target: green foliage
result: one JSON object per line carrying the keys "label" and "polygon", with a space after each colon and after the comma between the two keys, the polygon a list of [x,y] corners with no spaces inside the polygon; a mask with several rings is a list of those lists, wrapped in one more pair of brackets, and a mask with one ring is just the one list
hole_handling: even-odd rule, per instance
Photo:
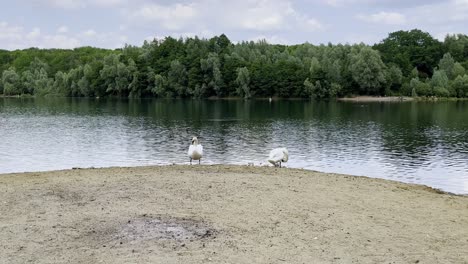
{"label": "green foliage", "polygon": [[[132,59],[128,59],[127,65],[120,61],[120,56],[115,54],[111,54],[104,58],[103,67],[100,73],[100,77],[104,80],[104,85],[106,88],[106,93],[115,95],[122,96],[129,93],[130,87],[134,77],[137,70],[135,63]],[[78,84],[80,91],[83,95],[88,96],[83,92],[87,90],[89,83],[85,76],[83,71],[83,77],[78,82]]]}
{"label": "green foliage", "polygon": [[465,75],[461,76],[457,76],[455,80],[453,81],[452,86],[456,96],[460,98],[464,97],[468,97],[468,75]]}
{"label": "green foliage", "polygon": [[341,91],[342,89],[341,85],[336,83],[331,83],[331,84],[325,81],[322,85],[322,82],[318,80],[313,83],[308,78],[304,81],[304,85],[306,93],[310,98],[315,99],[323,99],[336,97]]}
{"label": "green foliage", "polygon": [[412,78],[418,78],[419,76],[419,72],[417,68],[418,67],[414,67],[411,71],[410,76]]}
{"label": "green foliage", "polygon": [[232,43],[224,34],[210,39],[191,38],[177,39],[170,37],[145,41],[141,47],[126,45],[121,49],[109,50],[87,47],[70,50],[51,49],[47,50],[35,48],[11,51],[0,50],[0,93],[13,94],[96,97],[114,96],[125,97],[159,97],[198,98],[234,96],[249,97],[300,97],[321,99],[354,94],[377,95],[391,95],[446,96],[448,91],[450,96],[466,97],[464,79],[468,65],[468,37],[460,34],[447,36],[443,43],[431,37],[428,33],[418,30],[392,32],[381,42],[371,47],[363,44],[353,45],[314,45],[307,43],[290,46],[269,44],[265,41]]}
{"label": "green foliage", "polygon": [[392,95],[387,93],[393,93],[399,91],[401,87],[403,76],[401,71],[399,67],[395,65],[393,65],[386,69],[385,74],[385,80],[387,87],[385,95]]}
{"label": "green foliage", "polygon": [[455,61],[466,61],[468,58],[468,36],[461,34],[455,34],[453,35],[447,35],[444,41],[444,45],[446,50],[452,55]]}
{"label": "green foliage", "polygon": [[154,78],[154,87],[152,91],[153,93],[159,97],[171,97],[172,93],[168,90],[167,79],[163,76],[159,74],[156,74]]}
{"label": "green foliage", "polygon": [[448,88],[449,81],[446,72],[443,70],[436,70],[433,75],[431,81],[431,86],[434,87]]}
{"label": "green foliage", "polygon": [[453,79],[454,79],[459,76],[463,76],[465,73],[465,68],[458,62],[456,62],[453,67],[453,69],[452,73]]}
{"label": "green foliage", "polygon": [[385,82],[385,78],[384,73],[385,66],[382,61],[378,52],[374,50],[369,47],[362,47],[357,53],[351,54],[350,63],[350,69],[349,69],[353,76],[353,80],[357,83],[360,88],[361,92],[367,92],[373,94],[380,94],[380,89]]}
{"label": "green foliage", "polygon": [[445,53],[443,57],[439,62],[439,69],[444,71],[449,79],[452,79],[455,62],[453,58],[450,54],[451,53]]}
{"label": "green foliage", "polygon": [[223,88],[224,85],[221,72],[220,67],[221,66],[219,57],[217,53],[210,52],[206,59],[201,59],[200,63],[202,72],[204,73],[203,76],[204,76],[202,85],[210,89],[218,96],[222,96]]}
{"label": "green foliage", "polygon": [[187,93],[187,85],[186,87],[187,79],[187,73],[184,65],[183,65],[177,60],[173,60],[171,63],[170,68],[168,73],[167,82],[169,86],[169,89],[175,94],[180,97],[184,97]]}
{"label": "green foliage", "polygon": [[52,88],[52,94],[57,95],[65,96],[69,96],[69,89],[68,91],[69,83],[69,78],[67,73],[64,73],[60,71],[55,74],[54,82]]}
{"label": "green foliage", "polygon": [[450,93],[447,88],[438,86],[436,87],[434,87],[433,92],[435,96],[440,97],[449,97],[450,95]]}
{"label": "green foliage", "polygon": [[313,83],[307,78],[304,82],[305,89],[305,93],[308,97],[313,98],[315,98],[315,88],[314,83]]}
{"label": "green foliage", "polygon": [[250,84],[250,75],[248,69],[245,67],[244,67],[236,69],[238,74],[236,80],[237,85],[238,85],[236,90],[239,96],[240,96],[248,100],[251,96],[249,84]]}
{"label": "green foliage", "polygon": [[416,29],[409,31],[397,31],[392,33],[378,44],[374,45],[374,48],[382,54],[382,58],[385,63],[392,63],[398,65],[402,70],[404,75],[408,75],[415,66],[424,77],[432,75],[433,69],[441,57],[443,50],[442,42],[441,44],[437,39],[434,39],[429,33]]}
{"label": "green foliage", "polygon": [[21,90],[19,88],[20,86],[18,85],[19,81],[19,77],[14,68],[10,68],[10,69],[4,71],[2,75],[2,79],[3,93],[6,95],[17,95],[21,94]]}
{"label": "green foliage", "polygon": [[412,96],[432,96],[433,92],[429,83],[420,81],[418,78],[414,78],[410,80],[410,85]]}

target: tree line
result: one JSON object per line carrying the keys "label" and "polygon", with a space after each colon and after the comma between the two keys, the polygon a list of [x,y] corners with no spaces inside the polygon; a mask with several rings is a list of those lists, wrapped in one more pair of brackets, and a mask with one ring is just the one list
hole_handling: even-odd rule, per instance
{"label": "tree line", "polygon": [[72,50],[34,48],[14,51],[0,50],[0,95],[22,95],[80,97],[104,97],[108,96],[131,97],[185,98],[234,97],[250,98],[255,97],[311,98],[320,99],[354,95],[468,97],[468,35],[447,35],[443,42],[433,38],[429,33],[415,29],[410,31],[397,31],[373,46],[362,44],[313,45],[309,43],[297,45],[283,45],[269,44],[265,41],[232,43],[224,34],[208,39],[193,38],[177,39],[170,37],[161,40],[145,41],[141,47],[128,45],[121,49],[111,50],[88,47],[77,48]]}

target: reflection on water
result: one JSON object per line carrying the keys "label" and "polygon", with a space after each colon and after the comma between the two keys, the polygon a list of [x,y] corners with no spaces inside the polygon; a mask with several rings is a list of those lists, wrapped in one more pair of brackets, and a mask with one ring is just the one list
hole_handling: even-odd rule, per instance
{"label": "reflection on water", "polygon": [[187,163],[186,150],[193,135],[198,136],[205,149],[204,164],[231,164],[264,163],[270,149],[281,146],[289,147],[290,156],[289,167],[304,168],[313,170],[379,177],[407,182],[424,184],[456,193],[468,193],[468,102],[449,102],[427,103],[419,102],[397,103],[364,103],[289,101],[233,101],[161,100],[23,99],[0,98],[0,173],[60,169],[78,167],[126,166],[156,164]]}

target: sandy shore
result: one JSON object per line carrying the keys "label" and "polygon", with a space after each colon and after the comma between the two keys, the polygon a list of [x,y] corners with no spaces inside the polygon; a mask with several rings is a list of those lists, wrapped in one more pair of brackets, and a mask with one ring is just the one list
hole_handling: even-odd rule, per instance
{"label": "sandy shore", "polygon": [[336,99],[340,101],[360,102],[395,102],[408,101],[412,101],[415,99],[411,97],[387,96],[389,97],[368,96],[355,96],[357,97],[340,98]]}
{"label": "sandy shore", "polygon": [[320,173],[295,169],[229,166],[203,166],[195,165],[128,168],[84,169],[50,172],[0,175],[0,263],[270,263],[468,263],[468,197],[440,193],[427,187],[369,178]]}

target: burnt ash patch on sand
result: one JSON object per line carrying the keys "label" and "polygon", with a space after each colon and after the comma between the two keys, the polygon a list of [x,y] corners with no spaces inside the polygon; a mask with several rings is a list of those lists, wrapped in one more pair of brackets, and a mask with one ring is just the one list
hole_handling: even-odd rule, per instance
{"label": "burnt ash patch on sand", "polygon": [[216,238],[219,232],[209,224],[204,221],[188,218],[171,217],[161,216],[149,216],[145,215],[134,219],[129,220],[117,229],[113,237],[114,239],[123,243],[129,243],[133,244],[151,241],[166,242],[170,242],[183,245],[187,242],[204,241],[208,241]]}
{"label": "burnt ash patch on sand", "polygon": [[[217,239],[222,233],[207,222],[203,220],[184,217],[175,217],[156,215],[149,215],[145,214],[133,218],[121,219],[117,222],[110,219],[103,219],[87,223],[86,230],[76,237],[75,240],[86,247],[97,249],[101,248],[114,249],[130,248],[132,253],[138,252],[142,250],[155,250],[156,247],[160,250],[191,250],[204,248],[210,244],[216,243]],[[82,225],[83,221],[79,221],[78,225]],[[77,226],[76,229],[84,229]]]}

